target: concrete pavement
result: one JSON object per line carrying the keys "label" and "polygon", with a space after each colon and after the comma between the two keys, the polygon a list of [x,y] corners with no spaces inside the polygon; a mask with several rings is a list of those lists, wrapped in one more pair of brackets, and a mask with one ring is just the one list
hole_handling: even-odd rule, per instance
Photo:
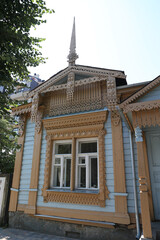
{"label": "concrete pavement", "polygon": [[0,240],[18,240],[22,239],[29,240],[36,240],[40,239],[45,240],[73,240],[73,238],[63,237],[52,235],[45,234],[41,233],[34,232],[26,230],[17,229],[9,228],[0,228]]}

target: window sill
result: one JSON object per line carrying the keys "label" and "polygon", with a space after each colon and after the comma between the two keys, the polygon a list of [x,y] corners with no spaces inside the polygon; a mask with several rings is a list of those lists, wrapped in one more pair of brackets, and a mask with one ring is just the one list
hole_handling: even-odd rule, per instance
{"label": "window sill", "polygon": [[45,190],[48,192],[62,192],[66,193],[64,192],[69,193],[79,193],[94,194],[98,194],[99,193],[99,189],[94,189],[96,190],[92,189],[91,190],[87,189],[76,189],[72,191],[70,189],[62,188],[53,188]]}

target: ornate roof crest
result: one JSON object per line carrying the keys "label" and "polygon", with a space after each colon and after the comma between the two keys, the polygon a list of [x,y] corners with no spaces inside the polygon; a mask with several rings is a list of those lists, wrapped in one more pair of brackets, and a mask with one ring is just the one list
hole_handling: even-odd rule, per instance
{"label": "ornate roof crest", "polygon": [[75,64],[75,62],[78,57],[78,56],[76,52],[76,42],[75,27],[75,16],[74,19],[72,33],[70,45],[70,50],[69,54],[67,58],[68,58],[69,66],[74,66]]}

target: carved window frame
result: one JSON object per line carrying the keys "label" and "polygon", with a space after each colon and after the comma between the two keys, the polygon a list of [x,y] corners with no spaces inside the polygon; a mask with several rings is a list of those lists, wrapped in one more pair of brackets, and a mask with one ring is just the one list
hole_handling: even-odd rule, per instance
{"label": "carved window frame", "polygon": [[[104,125],[107,119],[108,111],[101,111],[99,112],[89,113],[76,115],[43,120],[43,124],[45,129],[47,133],[46,138],[47,142],[46,153],[45,167],[44,180],[44,184],[42,190],[42,194],[44,202],[59,202],[76,204],[97,205],[105,208],[106,199],[109,198],[109,192],[106,185],[105,159],[105,139],[104,139],[106,132]],[[99,192],[89,191],[80,191],[75,188],[75,176],[76,168],[75,170],[76,158],[76,139],[81,139],[84,138],[98,138],[99,158]],[[71,175],[71,186],[70,191],[56,190],[51,189],[50,186],[51,169],[52,161],[52,154],[53,142],[59,140],[72,140],[72,152]]]}

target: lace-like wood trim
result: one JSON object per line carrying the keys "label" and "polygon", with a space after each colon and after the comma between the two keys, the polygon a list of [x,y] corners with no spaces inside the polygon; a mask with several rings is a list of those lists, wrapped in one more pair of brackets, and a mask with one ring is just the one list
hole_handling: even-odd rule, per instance
{"label": "lace-like wood trim", "polygon": [[[44,198],[44,201],[49,202],[47,201],[64,202],[77,204],[98,205],[102,207],[105,207],[106,198],[109,198],[109,192],[106,185],[105,160],[105,145],[104,138],[106,131],[104,128],[104,124],[106,120],[107,116],[107,111],[93,113],[87,114],[83,114],[74,116],[55,118],[57,119],[48,119],[43,121],[44,126],[47,132],[47,137],[46,135],[47,143],[46,155],[45,168],[44,183],[42,191],[42,194]],[[99,147],[99,194],[87,193],[75,193],[74,191],[70,192],[48,191],[50,184],[51,165],[52,159],[52,148],[54,140],[72,139],[82,138],[87,137],[85,138],[92,137],[98,137]],[[72,189],[74,189],[74,183],[71,183]],[[74,176],[70,178],[74,180]],[[72,171],[71,174],[75,174]]]}

